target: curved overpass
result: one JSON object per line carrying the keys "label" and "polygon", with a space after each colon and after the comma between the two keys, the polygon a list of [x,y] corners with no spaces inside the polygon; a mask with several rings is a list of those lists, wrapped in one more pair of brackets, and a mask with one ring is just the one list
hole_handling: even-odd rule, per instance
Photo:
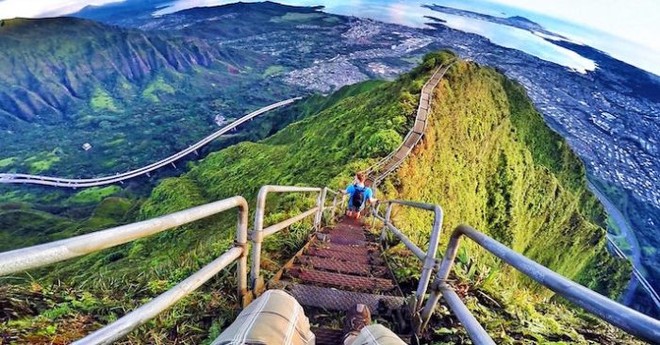
{"label": "curved overpass", "polygon": [[300,96],[275,103],[257,110],[246,115],[217,131],[185,149],[159,161],[140,168],[119,174],[97,178],[75,179],[71,179],[48,176],[22,174],[0,173],[0,183],[13,184],[30,184],[60,187],[81,188],[107,185],[119,182],[146,174],[175,162],[195,151],[242,124],[250,120],[271,110],[288,105],[302,98]]}

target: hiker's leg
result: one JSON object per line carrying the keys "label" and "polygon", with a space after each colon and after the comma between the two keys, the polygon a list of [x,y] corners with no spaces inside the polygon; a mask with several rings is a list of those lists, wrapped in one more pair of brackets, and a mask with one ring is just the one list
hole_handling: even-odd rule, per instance
{"label": "hiker's leg", "polygon": [[241,344],[279,344],[310,345],[315,343],[315,337],[310,328],[309,322],[302,308],[294,298],[281,290],[268,290],[244,309],[230,326],[222,332],[220,336],[213,341],[212,345]]}
{"label": "hiker's leg", "polygon": [[355,214],[355,208],[352,203],[352,198],[349,198],[348,200],[347,215],[349,218],[353,218]]}
{"label": "hiker's leg", "polygon": [[406,343],[393,332],[391,330],[380,324],[375,324],[364,327],[358,335],[350,335],[345,338],[344,345],[406,345]]}

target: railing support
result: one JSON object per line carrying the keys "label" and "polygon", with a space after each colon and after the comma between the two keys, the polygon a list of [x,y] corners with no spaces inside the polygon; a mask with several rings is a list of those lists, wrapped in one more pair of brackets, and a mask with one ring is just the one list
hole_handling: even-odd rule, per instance
{"label": "railing support", "polygon": [[123,244],[141,238],[156,234],[234,208],[238,208],[236,245],[171,289],[112,323],[75,342],[74,344],[111,344],[173,305],[194,291],[234,261],[238,261],[237,279],[239,296],[243,303],[247,303],[247,234],[248,206],[246,200],[240,196],[230,198],[152,219],[36,246],[0,253],[0,276],[23,271],[59,262]]}
{"label": "railing support", "polygon": [[315,231],[319,231],[321,230],[323,215],[325,207],[325,203],[327,192],[327,188],[323,188],[320,193],[317,199],[317,209],[318,207],[317,213],[315,217],[314,226]]}
{"label": "railing support", "polygon": [[239,210],[237,222],[236,246],[242,249],[241,255],[238,259],[237,274],[237,286],[239,298],[243,307],[246,307],[251,301],[251,296],[249,292],[247,279],[248,261],[248,254],[249,250],[248,243],[248,207],[246,201],[245,205],[239,205]]}
{"label": "railing support", "polygon": [[[251,240],[253,244],[252,251],[252,268],[250,274],[250,284],[254,298],[263,291],[265,283],[260,274],[261,250],[263,241],[266,236],[273,234],[291,225],[294,221],[298,221],[313,214],[315,215],[314,225],[317,226],[318,212],[323,212],[323,204],[320,203],[324,200],[322,188],[312,187],[278,186],[268,185],[262,187],[258,193],[255,213],[254,228],[251,234]],[[317,200],[317,206],[304,214],[271,226],[268,229],[268,235],[264,231],[264,219],[267,195],[272,192],[279,193],[292,193],[315,192],[320,194]]]}
{"label": "railing support", "polygon": [[[660,321],[654,319],[614,301],[570,280],[555,272],[516,252],[482,233],[466,225],[461,225],[456,228],[452,234],[447,249],[436,278],[431,287],[431,294],[422,312],[422,326],[426,326],[443,292],[446,298],[452,298],[451,291],[448,296],[447,278],[453,266],[460,243],[461,237],[466,236],[492,254],[532,279],[578,306],[597,316],[607,322],[641,339],[652,343],[660,339]],[[468,324],[463,323],[475,343],[480,343],[473,337],[481,332],[477,329],[470,329]],[[462,310],[451,308],[458,315]]]}
{"label": "railing support", "polygon": [[[374,208],[375,217],[384,222],[384,226],[380,236],[383,241],[386,235],[386,231],[389,230],[403,242],[409,250],[410,250],[423,262],[423,266],[418,286],[416,292],[416,300],[415,313],[420,312],[434,269],[437,265],[436,256],[441,230],[443,219],[443,212],[440,206],[436,205],[423,203],[399,200],[389,200],[384,202],[387,206],[385,217],[380,217],[377,212],[377,207]],[[426,253],[416,245],[398,229],[392,223],[391,219],[392,213],[392,209],[395,204],[421,209],[433,212],[434,218],[430,238],[429,246]]]}

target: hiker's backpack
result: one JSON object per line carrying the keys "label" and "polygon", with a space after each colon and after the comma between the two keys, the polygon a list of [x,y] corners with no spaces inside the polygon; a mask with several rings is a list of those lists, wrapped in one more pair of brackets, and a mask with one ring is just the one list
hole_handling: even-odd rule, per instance
{"label": "hiker's backpack", "polygon": [[356,184],[355,186],[354,184],[354,192],[352,195],[352,203],[353,207],[355,207],[359,209],[363,204],[364,203],[366,187],[360,187]]}

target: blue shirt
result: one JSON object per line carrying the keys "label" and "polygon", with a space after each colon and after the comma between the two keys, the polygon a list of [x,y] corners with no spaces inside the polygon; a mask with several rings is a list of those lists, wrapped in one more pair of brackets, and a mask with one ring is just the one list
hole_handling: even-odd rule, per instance
{"label": "blue shirt", "polygon": [[[364,190],[364,192],[365,202],[373,198],[373,192],[371,188],[363,186]],[[346,192],[351,195],[350,196],[352,199],[352,196],[355,192],[355,186],[353,183],[346,188]]]}

